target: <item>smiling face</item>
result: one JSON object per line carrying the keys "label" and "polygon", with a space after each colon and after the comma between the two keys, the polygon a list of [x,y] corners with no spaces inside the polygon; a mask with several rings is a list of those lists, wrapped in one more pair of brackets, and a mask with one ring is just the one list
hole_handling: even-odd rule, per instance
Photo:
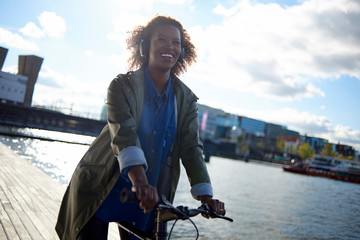
{"label": "smiling face", "polygon": [[148,66],[150,70],[155,70],[165,72],[170,72],[172,67],[176,64],[181,52],[181,35],[179,29],[172,25],[165,24],[167,25],[161,25],[157,27],[152,35],[150,42],[149,55]]}

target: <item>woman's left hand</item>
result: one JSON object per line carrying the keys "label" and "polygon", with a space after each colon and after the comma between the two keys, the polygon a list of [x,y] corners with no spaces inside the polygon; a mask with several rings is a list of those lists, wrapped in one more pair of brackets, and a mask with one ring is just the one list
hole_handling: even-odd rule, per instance
{"label": "woman's left hand", "polygon": [[221,201],[217,199],[214,199],[210,196],[205,195],[201,195],[200,197],[199,195],[199,201],[200,199],[201,203],[205,203],[208,204],[208,205],[212,211],[220,215],[224,216],[226,213],[225,206],[224,202]]}

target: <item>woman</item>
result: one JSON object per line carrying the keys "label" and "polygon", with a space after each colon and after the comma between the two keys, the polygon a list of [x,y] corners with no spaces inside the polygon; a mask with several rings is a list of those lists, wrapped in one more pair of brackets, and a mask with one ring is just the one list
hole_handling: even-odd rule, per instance
{"label": "woman", "polygon": [[[186,31],[178,21],[170,17],[156,16],[145,26],[140,26],[133,30],[127,42],[132,54],[130,61],[130,69],[139,69],[117,77],[109,85],[107,99],[107,113],[108,123],[92,144],[76,168],[63,199],[58,218],[56,229],[61,239],[107,239],[108,223],[114,221],[127,221],[145,231],[152,231],[154,219],[152,211],[158,199],[158,194],[165,195],[172,203],[180,174],[180,157],[186,170],[191,186],[191,193],[194,198],[208,204],[218,214],[225,215],[224,203],[212,198],[212,188],[202,153],[202,147],[198,133],[197,98],[176,76],[185,71],[195,61],[196,55],[194,48]],[[119,193],[123,187],[132,188],[141,204],[119,203]],[[129,235],[120,230],[121,239],[129,239]]]}

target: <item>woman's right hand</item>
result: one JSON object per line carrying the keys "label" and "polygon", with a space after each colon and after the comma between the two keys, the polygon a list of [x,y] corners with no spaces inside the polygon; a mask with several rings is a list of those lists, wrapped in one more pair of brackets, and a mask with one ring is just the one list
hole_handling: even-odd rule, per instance
{"label": "woman's right hand", "polygon": [[146,176],[145,171],[142,165],[132,167],[133,168],[129,169],[128,174],[129,178],[132,183],[132,191],[136,193],[137,198],[140,202],[140,206],[144,211],[144,213],[150,212],[155,206],[158,202],[158,198],[157,189],[149,184]]}
{"label": "woman's right hand", "polygon": [[158,201],[158,197],[157,190],[156,188],[148,184],[143,184],[139,185],[133,185],[132,190],[132,191],[136,193],[136,196],[137,198],[140,202],[140,206],[144,211],[144,213],[150,212],[156,205]]}

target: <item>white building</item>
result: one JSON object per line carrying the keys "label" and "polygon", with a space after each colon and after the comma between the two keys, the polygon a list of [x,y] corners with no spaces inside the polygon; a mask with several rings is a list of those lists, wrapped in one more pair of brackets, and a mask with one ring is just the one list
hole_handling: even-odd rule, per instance
{"label": "white building", "polygon": [[16,103],[23,104],[24,102],[27,85],[28,77],[20,75],[16,75],[5,72],[0,71],[0,97],[1,101],[10,101]]}

